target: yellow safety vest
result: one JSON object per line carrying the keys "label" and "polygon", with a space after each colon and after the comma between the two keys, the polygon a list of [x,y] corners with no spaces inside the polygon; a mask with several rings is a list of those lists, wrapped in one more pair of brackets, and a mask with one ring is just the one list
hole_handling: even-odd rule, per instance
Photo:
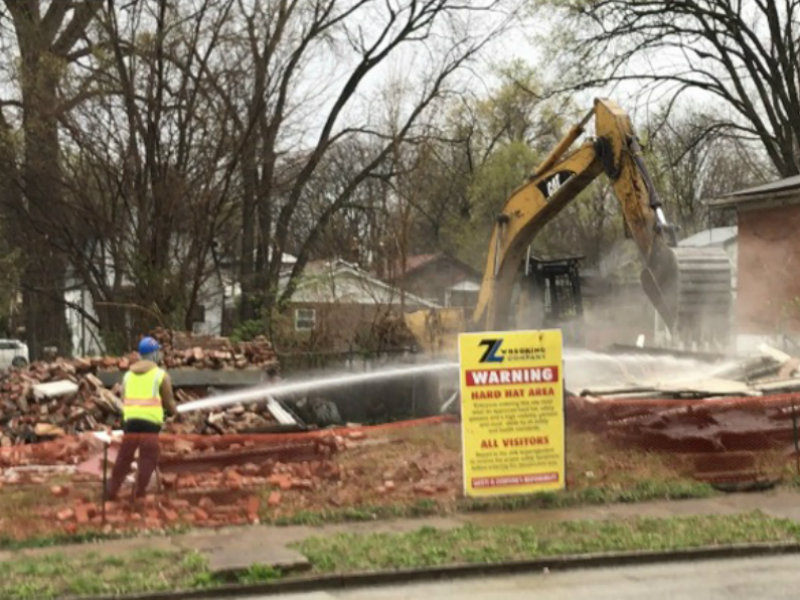
{"label": "yellow safety vest", "polygon": [[149,421],[158,424],[164,423],[164,413],[160,391],[160,387],[166,374],[164,370],[156,367],[144,373],[127,372],[123,380],[124,399],[123,408],[123,420],[138,419]]}

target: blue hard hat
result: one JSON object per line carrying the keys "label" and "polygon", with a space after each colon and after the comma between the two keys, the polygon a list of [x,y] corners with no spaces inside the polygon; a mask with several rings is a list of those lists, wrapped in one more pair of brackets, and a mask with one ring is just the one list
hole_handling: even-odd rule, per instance
{"label": "blue hard hat", "polygon": [[138,354],[143,355],[150,354],[160,349],[160,346],[156,339],[150,336],[146,336],[139,342],[138,349]]}

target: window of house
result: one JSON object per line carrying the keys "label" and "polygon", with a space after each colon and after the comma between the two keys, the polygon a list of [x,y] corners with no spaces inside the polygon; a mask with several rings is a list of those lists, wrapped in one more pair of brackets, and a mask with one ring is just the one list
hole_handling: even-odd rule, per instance
{"label": "window of house", "polygon": [[297,308],[294,313],[295,319],[295,331],[309,331],[314,329],[316,318],[316,311],[312,308]]}

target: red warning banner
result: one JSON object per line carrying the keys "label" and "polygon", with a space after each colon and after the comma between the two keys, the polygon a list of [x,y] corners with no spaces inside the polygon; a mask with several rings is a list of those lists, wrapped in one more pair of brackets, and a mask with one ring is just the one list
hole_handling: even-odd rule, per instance
{"label": "red warning banner", "polygon": [[544,366],[540,367],[473,370],[466,370],[466,386],[505,385],[540,383],[550,383],[559,381],[559,368],[555,366]]}
{"label": "red warning banner", "polygon": [[481,488],[496,487],[543,483],[558,482],[560,476],[556,471],[549,473],[541,473],[521,475],[511,475],[499,477],[492,477],[472,478],[472,488]]}

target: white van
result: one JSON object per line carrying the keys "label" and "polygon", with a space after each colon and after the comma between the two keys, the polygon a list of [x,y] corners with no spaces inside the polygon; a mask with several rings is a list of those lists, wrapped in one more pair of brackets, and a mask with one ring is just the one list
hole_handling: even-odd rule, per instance
{"label": "white van", "polygon": [[29,353],[28,346],[24,343],[18,340],[12,339],[0,339],[0,369],[6,370],[10,367],[25,367],[29,362]]}

